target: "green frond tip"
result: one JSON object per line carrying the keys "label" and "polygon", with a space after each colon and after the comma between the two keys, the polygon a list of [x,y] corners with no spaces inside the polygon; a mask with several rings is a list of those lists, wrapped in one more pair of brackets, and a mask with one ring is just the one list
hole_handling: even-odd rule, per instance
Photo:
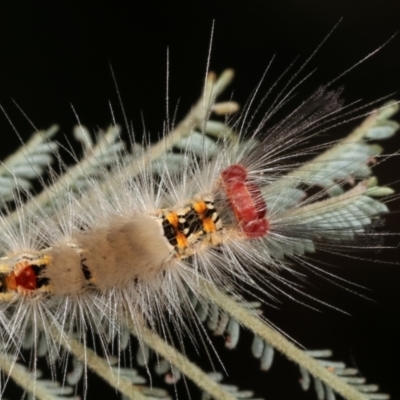
{"label": "green frond tip", "polygon": [[378,181],[376,177],[374,177],[376,176],[372,177],[366,181],[367,186],[367,190],[366,194],[371,197],[383,197],[391,195],[395,193],[395,192],[392,188],[384,186],[382,187],[378,186]]}
{"label": "green frond tip", "polygon": [[387,120],[390,118],[399,111],[400,107],[398,101],[393,99],[387,102],[377,111],[378,115],[378,121]]}
{"label": "green frond tip", "polygon": [[58,130],[58,126],[54,125],[44,131],[39,131],[34,134],[29,141],[18,148],[18,150],[4,160],[0,165],[0,198],[4,203],[13,199],[15,189],[27,189],[31,187],[30,180],[40,177],[45,169],[53,162],[54,154],[58,148],[58,144],[50,140]]}
{"label": "green frond tip", "polygon": [[[223,376],[221,373],[217,372],[213,372],[208,374],[209,377],[214,381],[221,384],[221,388],[222,386],[226,391],[228,393],[232,394],[236,399],[261,400],[265,400],[262,398],[255,398],[253,397],[254,393],[251,390],[241,391],[237,386],[223,383],[220,382],[223,380]],[[206,392],[203,392],[203,394],[201,400],[210,400],[215,399]]]}
{"label": "green frond tip", "polygon": [[[373,142],[387,139],[394,135],[400,126],[397,122],[388,119],[399,110],[399,104],[392,102],[373,112],[355,129],[343,139],[336,142],[333,146],[328,148],[322,153],[271,184],[268,190],[271,192],[276,191],[280,194],[282,186],[295,188],[302,184],[320,187],[327,190],[328,195],[332,197],[341,195],[345,192],[342,183],[368,179],[372,173],[372,168],[376,157],[383,153],[383,147]],[[391,194],[388,190],[376,191],[381,196]],[[289,205],[283,204],[285,209]]]}
{"label": "green frond tip", "polygon": [[366,134],[365,136],[367,139],[376,140],[382,140],[387,139],[393,136],[400,127],[400,125],[395,121],[390,120],[386,120],[383,122],[378,122],[375,127],[371,128]]}

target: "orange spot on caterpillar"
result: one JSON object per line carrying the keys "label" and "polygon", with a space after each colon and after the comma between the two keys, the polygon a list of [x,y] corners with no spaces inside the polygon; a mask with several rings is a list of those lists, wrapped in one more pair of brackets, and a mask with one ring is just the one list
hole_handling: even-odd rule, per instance
{"label": "orange spot on caterpillar", "polygon": [[7,289],[8,290],[12,290],[16,291],[17,289],[16,278],[14,272],[11,272],[5,279],[5,285]]}
{"label": "orange spot on caterpillar", "polygon": [[208,233],[212,233],[216,231],[216,228],[214,223],[211,218],[204,218],[202,220],[204,231]]}
{"label": "orange spot on caterpillar", "polygon": [[173,227],[177,229],[178,227],[179,219],[177,213],[173,212],[170,212],[165,216],[166,218]]}
{"label": "orange spot on caterpillar", "polygon": [[197,201],[199,202],[194,202],[193,205],[194,210],[199,214],[202,215],[206,212],[207,208],[205,202],[203,201]]}
{"label": "orange spot on caterpillar", "polygon": [[203,226],[204,231],[207,233],[212,233],[216,231],[216,227],[213,221],[210,217],[205,217],[204,215],[208,210],[206,203],[203,201],[197,201],[199,202],[195,202],[192,204],[194,209],[198,214]]}
{"label": "orange spot on caterpillar", "polygon": [[184,249],[188,247],[188,242],[187,238],[185,234],[181,232],[177,232],[176,236],[177,242],[178,247]]}

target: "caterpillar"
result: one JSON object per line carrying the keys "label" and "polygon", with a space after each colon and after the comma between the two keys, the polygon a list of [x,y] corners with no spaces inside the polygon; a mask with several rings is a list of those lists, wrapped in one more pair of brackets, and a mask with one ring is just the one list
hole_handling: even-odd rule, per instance
{"label": "caterpillar", "polygon": [[[203,97],[198,107],[202,116],[186,129],[202,126],[203,132],[188,137],[178,158],[178,173],[172,170],[168,158],[154,157],[154,146],[139,147],[132,157],[119,148],[118,161],[111,168],[98,166],[97,177],[86,175],[84,187],[65,190],[64,197],[43,207],[32,196],[28,205],[17,199],[15,212],[3,212],[0,219],[2,257],[0,261],[1,338],[4,351],[19,355],[27,331],[33,331],[33,359],[37,357],[39,337],[44,337],[50,359],[59,359],[59,346],[56,336],[74,334],[85,344],[88,330],[97,334],[103,351],[109,356],[109,346],[115,336],[121,337],[126,325],[133,325],[140,342],[142,330],[148,327],[169,337],[171,323],[176,332],[191,332],[191,325],[199,323],[193,305],[193,297],[200,303],[208,301],[203,285],[210,284],[238,298],[248,292],[268,297],[283,291],[278,284],[297,291],[296,286],[279,277],[280,269],[296,272],[296,263],[310,264],[306,256],[320,249],[343,249],[367,236],[368,228],[389,210],[381,198],[392,193],[391,189],[379,186],[370,169],[383,149],[369,142],[390,137],[398,127],[387,121],[397,108],[394,102],[372,113],[362,127],[312,160],[303,164],[299,158],[315,151],[311,148],[301,148],[302,144],[336,123],[336,119],[347,111],[340,98],[340,92],[322,86],[283,119],[266,131],[265,126],[288,100],[291,94],[279,95],[259,125],[249,135],[240,119],[230,126],[239,133],[222,134],[210,148],[206,124],[212,111],[219,111],[214,99],[231,75],[229,70],[220,81],[210,72]],[[304,185],[321,187],[317,194],[309,195]],[[44,197],[53,198],[55,189],[44,187]],[[167,136],[161,147],[165,147],[171,138]],[[181,140],[182,132],[179,125],[176,130]]]}

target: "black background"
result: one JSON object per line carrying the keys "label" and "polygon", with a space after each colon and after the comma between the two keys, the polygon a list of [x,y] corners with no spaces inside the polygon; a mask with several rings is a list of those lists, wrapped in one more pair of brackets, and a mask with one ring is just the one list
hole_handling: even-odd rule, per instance
{"label": "black background", "polygon": [[[21,136],[27,140],[33,129],[10,99],[15,100],[37,128],[45,128],[54,123],[61,125],[61,133],[68,136],[77,121],[70,105],[74,106],[81,122],[92,130],[109,125],[112,121],[109,102],[113,105],[117,121],[124,124],[109,66],[113,67],[122,95],[125,110],[138,135],[142,133],[142,113],[148,131],[155,135],[161,133],[165,114],[166,60],[169,47],[171,107],[180,99],[178,116],[182,116],[199,95],[204,77],[212,24],[215,19],[215,30],[211,59],[211,69],[219,72],[228,67],[235,68],[237,75],[231,88],[235,99],[243,104],[259,80],[271,57],[276,54],[277,58],[270,76],[270,82],[299,55],[304,61],[339,20],[344,17],[339,26],[310,64],[308,71],[317,67],[316,72],[303,86],[304,93],[332,79],[385,42],[400,29],[400,3],[396,1],[318,1],[314,0],[248,1],[221,1],[167,1],[129,1],[76,4],[72,2],[16,2],[0,8],[0,101]],[[336,357],[358,367],[370,382],[376,382],[395,399],[400,398],[398,382],[399,360],[399,265],[372,262],[378,259],[396,263],[399,252],[394,248],[382,252],[361,253],[361,260],[330,257],[329,262],[338,266],[329,270],[343,278],[369,288],[354,290],[374,300],[368,300],[311,276],[307,285],[307,293],[348,312],[350,316],[323,306],[318,312],[283,298],[278,310],[266,308],[265,315],[298,342],[310,349],[333,348]],[[283,358],[278,355],[270,373],[259,372],[257,361],[250,355],[249,336],[245,334],[236,351],[228,351],[221,346],[222,340],[214,341],[230,376],[225,382],[238,384],[243,389],[255,389],[258,396],[267,399],[315,399],[315,393],[303,393],[297,383],[300,374]],[[400,90],[400,35],[377,54],[339,81],[345,86],[344,97],[348,102],[361,99],[366,102]],[[19,139],[5,118],[0,116],[0,156],[4,157],[19,145]],[[382,183],[399,181],[399,158],[393,157],[376,168]],[[98,381],[89,385],[88,398],[117,398],[117,394]],[[393,213],[387,217],[386,230],[399,233],[399,200],[390,204]],[[394,139],[386,144],[386,149],[391,152],[400,150],[400,139]],[[351,128],[346,125],[334,133],[344,135]],[[188,397],[181,383],[180,398]],[[19,396],[10,392],[8,398],[13,399]],[[395,245],[399,242],[393,237],[390,244]],[[399,192],[399,183],[393,183]]]}

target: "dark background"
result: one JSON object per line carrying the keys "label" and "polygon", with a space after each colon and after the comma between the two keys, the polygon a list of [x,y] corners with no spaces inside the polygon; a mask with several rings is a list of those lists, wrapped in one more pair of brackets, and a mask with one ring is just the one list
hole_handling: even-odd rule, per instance
{"label": "dark background", "polygon": [[[299,54],[304,61],[343,16],[342,22],[308,67],[307,71],[317,68],[316,72],[303,86],[304,93],[333,78],[388,40],[400,27],[400,3],[396,1],[369,0],[353,1],[282,0],[278,1],[151,1],[109,2],[78,5],[71,2],[16,2],[0,7],[0,101],[21,136],[27,140],[33,129],[10,99],[18,103],[37,128],[45,128],[54,123],[60,124],[62,134],[69,136],[76,119],[70,105],[74,106],[82,123],[93,131],[97,127],[105,127],[112,122],[109,100],[113,105],[117,121],[124,124],[109,66],[113,66],[127,115],[139,136],[142,132],[142,112],[148,131],[155,135],[161,132],[165,115],[166,60],[167,48],[170,56],[170,102],[173,108],[179,98],[178,117],[183,116],[199,94],[203,83],[212,25],[215,19],[215,30],[210,69],[220,72],[227,67],[235,68],[237,75],[231,88],[235,99],[243,104],[259,80],[271,57],[276,54],[277,58],[269,78],[271,83]],[[328,270],[367,289],[355,288],[356,293],[369,297],[371,301],[312,276],[306,286],[307,293],[348,312],[350,316],[323,306],[318,306],[320,313],[282,297],[279,309],[266,308],[264,315],[298,342],[310,349],[332,348],[336,358],[358,367],[371,383],[380,383],[382,391],[391,393],[394,399],[400,399],[398,380],[400,351],[398,322],[400,307],[398,296],[399,265],[373,262],[378,259],[396,263],[399,252],[395,248],[380,252],[359,253],[362,260],[330,257],[324,259],[337,266]],[[227,351],[221,346],[222,340],[214,341],[230,376],[225,382],[238,384],[242,390],[255,389],[257,395],[266,399],[316,399],[314,392],[303,393],[298,384],[299,372],[286,360],[278,355],[270,372],[259,372],[258,363],[250,354],[249,335],[243,334],[244,338],[236,351]],[[380,52],[339,81],[345,86],[344,98],[349,102],[360,99],[371,101],[400,89],[400,38],[399,34]],[[19,145],[19,140],[5,117],[0,117],[0,156],[4,157]],[[381,183],[391,183],[399,180],[399,159],[394,157],[377,167]],[[89,385],[88,399],[117,398],[117,394],[98,381]],[[387,217],[386,230],[399,233],[400,215],[395,211]],[[391,152],[400,150],[400,139],[392,139],[385,147]],[[338,136],[350,131],[351,125],[334,131]],[[182,399],[188,398],[182,383],[179,388]],[[392,210],[400,210],[399,200],[390,204]],[[12,400],[20,397],[10,392],[6,396]],[[393,237],[388,244],[397,245],[398,239]],[[399,183],[393,183],[399,192]]]}

